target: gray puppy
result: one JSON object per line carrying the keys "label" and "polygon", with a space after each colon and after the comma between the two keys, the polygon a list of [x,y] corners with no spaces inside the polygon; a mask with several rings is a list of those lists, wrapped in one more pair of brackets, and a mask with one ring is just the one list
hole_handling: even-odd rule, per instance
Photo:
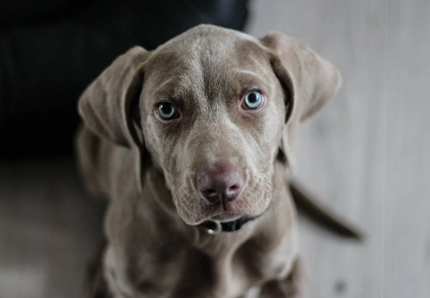
{"label": "gray puppy", "polygon": [[151,53],[138,46],[119,57],[89,86],[80,99],[78,108],[84,124],[78,135],[79,162],[87,187],[95,194],[109,199],[105,225],[107,241],[101,263],[109,297],[176,298],[299,297],[301,284],[295,210],[285,177],[287,169],[294,170],[296,165],[298,123],[315,113],[336,93],[341,81],[338,70],[307,47],[292,38],[276,33],[257,39],[242,33],[213,26],[201,25],[190,30],[164,44]]}

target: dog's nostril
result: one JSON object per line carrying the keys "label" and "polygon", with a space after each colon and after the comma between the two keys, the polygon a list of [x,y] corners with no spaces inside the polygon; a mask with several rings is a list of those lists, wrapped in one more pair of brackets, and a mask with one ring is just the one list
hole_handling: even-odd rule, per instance
{"label": "dog's nostril", "polygon": [[210,189],[203,191],[204,192],[209,196],[212,196],[217,195],[217,191],[213,189]]}
{"label": "dog's nostril", "polygon": [[203,196],[211,203],[216,203],[220,201],[221,201],[222,197],[222,193],[221,193],[215,189],[201,189],[200,191]]}
{"label": "dog's nostril", "polygon": [[225,198],[229,201],[234,200],[237,196],[239,193],[241,189],[241,184],[234,184],[226,189],[225,194]]}
{"label": "dog's nostril", "polygon": [[229,191],[233,192],[239,190],[240,189],[240,185],[236,184],[228,188],[228,192]]}

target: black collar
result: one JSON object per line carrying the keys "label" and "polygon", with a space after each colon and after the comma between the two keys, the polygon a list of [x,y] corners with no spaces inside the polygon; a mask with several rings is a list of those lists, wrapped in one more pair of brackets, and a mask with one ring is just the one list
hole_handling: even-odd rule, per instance
{"label": "black collar", "polygon": [[204,227],[209,234],[216,234],[222,232],[232,232],[240,230],[241,228],[244,224],[261,216],[260,214],[259,216],[253,217],[242,217],[236,220],[228,222],[218,222],[209,220],[204,222],[199,225],[203,227]]}

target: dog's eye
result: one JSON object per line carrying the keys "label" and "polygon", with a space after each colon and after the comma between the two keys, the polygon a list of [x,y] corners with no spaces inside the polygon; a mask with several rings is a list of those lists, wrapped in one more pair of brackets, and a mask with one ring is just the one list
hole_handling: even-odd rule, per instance
{"label": "dog's eye", "polygon": [[161,118],[164,120],[171,120],[176,118],[180,115],[178,113],[172,104],[168,103],[164,102],[166,103],[160,103],[157,107],[157,112],[160,118]]}
{"label": "dog's eye", "polygon": [[251,91],[244,97],[243,104],[246,109],[257,109],[263,105],[264,99],[263,95],[260,92],[256,91]]}

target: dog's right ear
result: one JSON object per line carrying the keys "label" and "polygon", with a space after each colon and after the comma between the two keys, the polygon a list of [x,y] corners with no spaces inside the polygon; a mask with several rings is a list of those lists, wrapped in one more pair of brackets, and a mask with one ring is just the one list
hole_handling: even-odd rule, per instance
{"label": "dog's right ear", "polygon": [[143,84],[143,65],[145,61],[149,56],[149,52],[140,47],[134,47],[124,54],[118,57],[84,92],[79,99],[78,110],[86,126],[94,133],[103,138],[128,148],[132,148],[134,144],[140,145],[141,140],[137,134],[132,119],[130,110],[133,103],[139,100],[139,96],[141,92]]}

